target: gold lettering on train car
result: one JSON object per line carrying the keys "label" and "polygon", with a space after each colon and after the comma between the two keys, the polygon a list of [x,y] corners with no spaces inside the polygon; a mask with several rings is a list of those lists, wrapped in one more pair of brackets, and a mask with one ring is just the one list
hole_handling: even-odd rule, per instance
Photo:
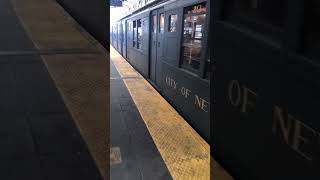
{"label": "gold lettering on train car", "polygon": [[273,130],[274,135],[278,134],[277,133],[278,128],[279,129],[283,139],[287,144],[289,144],[289,140],[290,130],[291,132],[293,125],[292,127],[293,122],[292,121],[293,119],[288,117],[285,121],[285,119],[283,114],[283,110],[280,107],[276,106],[274,107],[273,116],[274,114],[273,119],[274,117],[272,132]]}
{"label": "gold lettering on train car", "polygon": [[244,86],[243,89],[243,101],[242,106],[241,108],[242,112],[247,112],[247,108],[250,104],[252,107],[254,103],[251,100],[250,102],[250,97],[252,96],[256,97],[259,95],[250,89]]}
{"label": "gold lettering on train car", "polygon": [[[317,141],[319,136],[317,132],[315,130],[298,120],[293,116],[288,113],[284,113],[283,109],[277,106],[274,106],[274,113],[273,126],[272,131],[274,135],[279,137],[295,151],[308,160],[313,160],[312,156],[314,152],[313,152],[315,148],[314,146]],[[309,150],[310,152],[307,151]]]}
{"label": "gold lettering on train car", "polygon": [[[229,85],[228,93],[230,102],[233,106],[237,106],[236,107],[240,105],[241,95],[241,88],[239,82],[235,80],[232,80]],[[234,88],[236,91],[236,97],[234,97],[232,91],[233,93]]]}
{"label": "gold lettering on train car", "polygon": [[[307,159],[308,160],[312,160],[312,155],[310,151],[309,153],[305,151],[304,152],[301,150],[301,146],[307,146],[310,148],[308,149],[313,149],[314,141],[311,140],[314,139],[317,137],[317,132],[310,127],[300,121],[296,120],[295,123],[295,129],[293,137],[292,148]],[[312,139],[309,139],[305,136],[304,135],[308,132]],[[302,131],[302,130],[305,130],[303,134]]]}
{"label": "gold lettering on train car", "polygon": [[[258,96],[258,94],[253,91],[245,86],[243,86],[241,87],[240,83],[236,80],[232,80],[229,85],[228,92],[229,100],[232,105],[236,107],[239,107],[243,113],[247,112],[249,104],[251,106],[255,105],[251,99]],[[236,91],[235,92],[235,93],[232,92]]]}
{"label": "gold lettering on train car", "polygon": [[199,97],[197,96],[199,95],[195,95],[195,103],[197,106],[198,107],[203,110],[203,111],[208,112],[208,109],[207,109],[209,106],[209,102]]}
{"label": "gold lettering on train car", "polygon": [[184,87],[182,87],[181,90],[181,94],[186,98],[188,98],[191,92],[192,91]]}
{"label": "gold lettering on train car", "polygon": [[166,82],[169,87],[171,87],[175,89],[177,88],[177,84],[178,84],[175,80],[169,77],[166,77]]}

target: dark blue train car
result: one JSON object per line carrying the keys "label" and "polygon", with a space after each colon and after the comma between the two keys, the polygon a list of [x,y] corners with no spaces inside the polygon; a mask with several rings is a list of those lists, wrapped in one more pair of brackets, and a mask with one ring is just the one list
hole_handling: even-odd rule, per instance
{"label": "dark blue train car", "polygon": [[193,126],[208,142],[210,139],[210,60],[208,50],[209,12],[209,2],[202,0],[167,0],[165,1],[156,1],[118,21],[114,26],[112,34],[117,37],[115,38],[117,42],[113,41],[112,46],[133,66],[182,114],[191,126]]}

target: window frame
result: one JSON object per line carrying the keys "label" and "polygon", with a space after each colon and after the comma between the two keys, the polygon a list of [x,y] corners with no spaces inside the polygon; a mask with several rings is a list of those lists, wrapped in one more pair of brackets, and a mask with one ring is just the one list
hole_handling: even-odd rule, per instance
{"label": "window frame", "polygon": [[133,42],[132,47],[135,48],[136,48],[136,42],[137,44],[136,37],[137,39],[135,31],[136,32],[137,31],[137,27],[136,20],[133,20],[132,23],[133,24],[132,27],[133,25],[132,31],[133,37],[132,38]]}
{"label": "window frame", "polygon": [[[139,18],[141,19],[137,19],[136,21],[137,31],[136,38],[137,36],[136,41],[137,44],[136,49],[141,50],[142,50],[142,46],[143,38],[142,40],[143,36],[143,22],[142,20],[144,19]],[[139,27],[141,31],[141,35],[139,36],[139,29]],[[138,22],[140,21],[140,27],[138,26],[139,24]],[[141,37],[139,38],[137,37]]]}
{"label": "window frame", "polygon": [[151,33],[157,33],[157,28],[158,18],[156,14],[153,14],[151,20],[151,24],[150,22],[151,26],[151,30],[152,29]]}
{"label": "window frame", "polygon": [[[170,33],[177,33],[177,22],[179,21],[178,14],[170,14],[168,17],[168,26],[167,31]],[[176,16],[176,20],[174,24],[175,26],[175,31],[171,31],[171,26],[172,28],[171,23],[171,18],[172,16]]]}
{"label": "window frame", "polygon": [[[158,31],[160,34],[164,34],[165,30],[165,16],[164,12],[161,12],[159,15],[158,19],[156,19],[160,21],[158,23],[159,25]],[[164,26],[161,27],[161,17],[163,17],[163,24],[162,25]]]}
{"label": "window frame", "polygon": [[[210,81],[210,77],[208,80],[206,77],[206,68],[207,63],[206,59],[209,53],[207,52],[208,50],[208,34],[209,28],[210,10],[208,1],[201,1],[197,3],[187,4],[187,5],[183,7],[183,12],[181,20],[182,20],[181,37],[181,48],[179,64],[179,68],[183,69],[183,70],[196,75],[202,79],[206,81]],[[187,17],[185,13],[185,9],[198,5],[202,4],[204,3],[206,7],[206,12],[204,13],[196,13],[189,16],[196,15],[200,15],[205,14],[206,16],[204,24],[203,35],[201,39],[201,47],[204,48],[201,52],[200,60],[199,69],[194,69],[183,64],[184,58],[183,60],[183,55],[184,51],[182,50],[184,46],[183,45],[184,39],[185,41],[184,33],[185,17]],[[195,38],[186,38],[189,39],[197,39]]]}

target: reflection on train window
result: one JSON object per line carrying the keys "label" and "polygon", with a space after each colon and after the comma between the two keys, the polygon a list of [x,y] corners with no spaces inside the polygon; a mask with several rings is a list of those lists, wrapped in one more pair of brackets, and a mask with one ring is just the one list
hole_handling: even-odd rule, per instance
{"label": "reflection on train window", "polygon": [[164,33],[164,15],[162,12],[160,15],[160,22],[159,20],[160,24],[159,27],[159,31],[160,33]]}
{"label": "reflection on train window", "polygon": [[132,32],[132,24],[133,23],[129,22],[129,32]]}
{"label": "reflection on train window", "polygon": [[241,24],[248,24],[253,23],[258,25],[262,23],[271,25],[276,26],[282,26],[283,24],[285,1],[283,0],[225,0],[225,14],[226,18]]}
{"label": "reflection on train window", "polygon": [[136,21],[133,21],[133,47],[137,46],[136,45]]}
{"label": "reflection on train window", "polygon": [[142,45],[141,43],[142,41],[142,28],[141,19],[140,19],[138,20],[137,21],[137,49],[141,49]]}
{"label": "reflection on train window", "polygon": [[202,53],[202,40],[206,18],[206,3],[202,3],[197,5],[185,8],[184,13],[184,31],[183,35],[182,54],[182,67],[194,71],[198,71],[200,67],[200,61]]}
{"label": "reflection on train window", "polygon": [[157,25],[157,19],[156,15],[153,15],[152,18],[152,32],[155,33],[156,33]]}
{"label": "reflection on train window", "polygon": [[169,30],[168,28],[169,32],[176,32],[177,28],[176,30],[177,26],[177,19],[178,17],[175,13],[174,15],[170,15],[169,18]]}

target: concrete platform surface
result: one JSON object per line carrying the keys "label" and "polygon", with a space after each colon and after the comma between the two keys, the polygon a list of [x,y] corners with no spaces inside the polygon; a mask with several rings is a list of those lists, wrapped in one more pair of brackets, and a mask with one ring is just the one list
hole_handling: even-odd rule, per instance
{"label": "concrete platform surface", "polygon": [[0,179],[8,180],[25,179],[36,180],[40,179],[67,180],[75,179],[80,180],[92,180],[107,179],[109,175],[109,162],[108,133],[109,125],[107,121],[109,116],[108,112],[109,108],[107,78],[109,66],[106,54],[95,40],[73,21],[63,9],[53,0],[0,0],[0,25],[1,29],[0,38],[0,114],[1,118],[0,125],[1,160],[0,165]]}
{"label": "concrete platform surface", "polygon": [[[159,152],[156,147],[148,130],[123,81],[124,80],[119,74],[111,60],[110,65],[110,90],[111,94],[110,99],[111,116],[110,121],[110,132],[111,152],[110,166],[111,180],[146,180],[150,179],[155,180],[172,179],[170,174]],[[133,79],[139,79],[143,77],[129,77]]]}

